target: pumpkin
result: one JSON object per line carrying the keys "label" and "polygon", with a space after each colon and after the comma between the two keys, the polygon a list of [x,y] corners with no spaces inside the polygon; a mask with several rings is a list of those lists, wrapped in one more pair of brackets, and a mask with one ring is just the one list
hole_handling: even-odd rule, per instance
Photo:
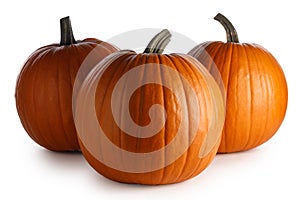
{"label": "pumpkin", "polygon": [[209,70],[214,66],[219,69],[224,85],[226,93],[226,117],[220,146],[218,152],[223,153],[237,152],[252,149],[268,141],[276,132],[279,128],[284,118],[286,112],[288,99],[288,91],[287,84],[283,70],[278,62],[271,53],[261,46],[257,44],[239,43],[237,32],[231,22],[220,13],[215,17],[224,27],[227,34],[227,43],[217,41],[205,42],[193,48],[188,54],[193,56],[202,63]]}
{"label": "pumpkin", "polygon": [[[72,113],[72,92],[77,72],[82,64],[85,64],[86,75],[95,64],[111,53],[117,51],[117,48],[107,43],[94,38],[88,38],[81,41],[75,41],[73,34],[71,24],[69,17],[65,17],[60,20],[61,32],[61,39],[60,43],[51,44],[40,48],[32,53],[25,63],[18,77],[15,93],[16,105],[21,122],[26,131],[33,140],[40,145],[50,150],[57,151],[70,151],[79,150],[79,145],[77,140],[77,136]],[[79,88],[80,82],[77,83]]]}
{"label": "pumpkin", "polygon": [[207,167],[216,154],[219,144],[225,116],[225,105],[221,90],[212,76],[197,60],[190,56],[181,54],[162,54],[164,48],[167,44],[171,35],[169,31],[164,30],[153,38],[143,53],[137,53],[133,51],[124,50],[111,54],[101,61],[89,74],[83,82],[77,96],[74,114],[74,118],[82,153],[91,166],[98,172],[109,179],[120,182],[155,185],[180,182],[196,176]]}

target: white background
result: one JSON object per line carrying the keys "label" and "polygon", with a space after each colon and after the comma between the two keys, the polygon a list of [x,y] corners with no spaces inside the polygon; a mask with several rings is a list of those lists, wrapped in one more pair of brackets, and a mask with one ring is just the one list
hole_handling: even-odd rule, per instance
{"label": "white background", "polygon": [[[299,119],[300,105],[299,91],[300,83],[299,72],[300,21],[299,9],[297,1],[268,1],[256,0],[246,1],[189,1],[169,2],[160,0],[142,1],[118,1],[110,0],[57,2],[53,0],[49,1],[19,1],[11,0],[0,2],[0,34],[1,38],[0,55],[0,124],[1,128],[0,149],[1,154],[0,177],[0,199],[100,199],[223,199],[300,199],[300,165],[299,159],[300,123]],[[182,183],[163,186],[147,186],[124,184],[113,182],[96,173],[87,163],[80,153],[56,153],[47,151],[34,143],[25,132],[19,120],[15,107],[14,90],[17,76],[26,58],[37,48],[55,42],[59,42],[59,19],[67,15],[71,17],[75,39],[83,39],[87,37],[94,37],[105,40],[123,32],[141,28],[166,28],[183,34],[199,43],[209,40],[225,40],[225,33],[220,24],[212,19],[219,11],[230,19],[237,29],[241,42],[258,43],[270,51],[280,63],[285,73],[289,88],[289,102],[286,117],[281,127],[274,137],[262,146],[247,152],[217,156],[208,168],[195,178]]]}

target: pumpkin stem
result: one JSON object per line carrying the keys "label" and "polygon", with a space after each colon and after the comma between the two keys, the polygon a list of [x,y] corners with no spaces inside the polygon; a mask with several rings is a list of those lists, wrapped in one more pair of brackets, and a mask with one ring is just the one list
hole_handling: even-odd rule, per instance
{"label": "pumpkin stem", "polygon": [[149,43],[144,51],[144,53],[158,53],[158,54],[162,53],[169,42],[170,42],[171,34],[167,29],[165,29],[163,30],[152,38],[152,39]]}
{"label": "pumpkin stem", "polygon": [[219,13],[213,18],[216,20],[220,22],[225,29],[227,37],[227,42],[230,42],[239,43],[238,36],[236,31],[234,27],[230,21],[223,15]]}
{"label": "pumpkin stem", "polygon": [[67,17],[61,18],[60,21],[61,34],[61,38],[60,45],[67,45],[76,44],[76,41],[73,34],[70,18],[68,15]]}

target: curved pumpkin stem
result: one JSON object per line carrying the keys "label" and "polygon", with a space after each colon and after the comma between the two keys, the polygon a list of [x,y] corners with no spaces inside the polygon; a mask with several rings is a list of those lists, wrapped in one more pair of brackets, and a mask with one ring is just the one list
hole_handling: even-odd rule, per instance
{"label": "curved pumpkin stem", "polygon": [[70,18],[68,15],[67,17],[61,18],[60,21],[61,34],[61,38],[60,45],[67,45],[76,44],[76,41],[73,34]]}
{"label": "curved pumpkin stem", "polygon": [[170,42],[171,34],[167,29],[163,29],[161,32],[154,36],[150,42],[149,43],[144,51],[144,53],[159,53],[159,54],[163,52],[168,43]]}
{"label": "curved pumpkin stem", "polygon": [[230,42],[239,43],[238,36],[236,31],[234,27],[230,21],[223,15],[219,13],[213,18],[216,20],[220,22],[225,29],[227,37],[227,42]]}

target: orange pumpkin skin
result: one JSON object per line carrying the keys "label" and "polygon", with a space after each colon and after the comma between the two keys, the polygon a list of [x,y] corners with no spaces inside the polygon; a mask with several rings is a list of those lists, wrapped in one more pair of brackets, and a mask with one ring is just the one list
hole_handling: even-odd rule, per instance
{"label": "orange pumpkin skin", "polygon": [[72,91],[77,72],[89,53],[94,50],[94,56],[89,58],[90,68],[110,53],[117,51],[116,48],[109,44],[93,38],[90,38],[67,45],[55,44],[42,47],[36,50],[26,61],[18,77],[15,94],[17,110],[22,124],[26,131],[33,140],[40,145],[50,150],[57,151],[70,151],[79,150],[79,146],[72,113]]}
{"label": "orange pumpkin skin", "polygon": [[[78,95],[75,116],[75,123],[78,131],[80,147],[85,158],[95,170],[107,178],[120,182],[157,185],[180,182],[194,177],[206,168],[215,156],[218,148],[225,115],[225,105],[218,86],[207,70],[198,62],[190,56],[173,54],[169,55],[149,53],[137,54],[133,52],[125,52],[121,51],[110,55],[101,62],[83,83]],[[171,90],[159,84],[146,84],[136,90],[131,97],[128,105],[123,105],[124,107],[129,106],[130,116],[137,125],[144,126],[150,123],[149,112],[150,107],[155,104],[163,105],[167,118],[163,127],[158,133],[150,137],[142,138],[129,135],[119,128],[115,121],[111,110],[112,94],[117,82],[130,71],[144,65],[143,71],[139,72],[134,80],[138,85],[141,81],[153,76],[160,80],[164,80],[175,85],[181,85],[181,87],[176,87]],[[180,149],[186,143],[185,139],[191,142],[184,152],[169,164],[159,163],[154,158],[149,165],[159,164],[163,167],[152,171],[138,172],[121,171],[104,163],[98,158],[116,157],[113,151],[108,150],[101,144],[101,140],[91,134],[95,129],[94,124],[90,124],[93,110],[96,112],[97,126],[101,126],[107,138],[116,146],[128,152],[143,154],[160,150],[174,141],[180,125],[184,120],[188,120],[187,126],[184,130],[182,143],[172,150]],[[194,90],[198,99],[197,104],[200,109],[200,120],[191,114],[191,110],[195,109],[195,105],[188,103],[190,92],[183,90],[181,79],[175,78],[161,69],[160,73],[155,73],[151,68],[158,68],[162,65],[166,66],[182,75]],[[125,155],[121,159],[116,161],[120,168],[132,163],[137,171],[143,170],[143,163],[139,165],[135,160],[127,160]],[[177,92],[184,95],[185,105],[181,105],[173,94]],[[160,156],[165,159],[173,157],[172,153],[162,150]],[[199,123],[194,136],[189,130],[194,123]],[[94,99],[93,108],[90,112],[85,105],[92,105],[86,100]],[[124,84],[124,97],[128,93],[127,89],[131,83]],[[188,116],[182,116],[183,110],[185,106],[188,111]],[[104,67],[101,64],[106,62],[111,63]],[[98,73],[103,73],[97,82]],[[87,92],[95,88],[95,93]],[[214,130],[209,130],[212,124]],[[202,148],[202,156],[199,155]],[[154,115],[159,118],[160,114]]]}
{"label": "orange pumpkin skin", "polygon": [[211,70],[213,65],[219,69],[225,87],[226,95],[226,115],[221,142],[218,153],[226,153],[242,151],[254,148],[269,140],[276,132],[279,128],[284,118],[286,112],[288,99],[288,90],[285,77],[280,65],[272,55],[264,48],[256,44],[252,44],[232,42],[222,43],[224,42],[207,42],[197,46],[188,53],[198,59],[207,69]]}

